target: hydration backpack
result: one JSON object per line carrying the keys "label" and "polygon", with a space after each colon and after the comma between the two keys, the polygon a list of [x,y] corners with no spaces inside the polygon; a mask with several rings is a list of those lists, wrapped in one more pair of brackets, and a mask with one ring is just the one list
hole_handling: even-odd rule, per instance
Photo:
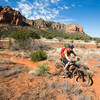
{"label": "hydration backpack", "polygon": [[61,51],[61,57],[64,58],[65,58],[65,56],[64,52],[66,48],[62,48]]}

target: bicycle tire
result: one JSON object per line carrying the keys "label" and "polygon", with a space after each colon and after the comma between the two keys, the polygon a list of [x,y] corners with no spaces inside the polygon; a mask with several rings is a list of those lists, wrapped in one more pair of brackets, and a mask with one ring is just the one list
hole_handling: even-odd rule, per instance
{"label": "bicycle tire", "polygon": [[[77,85],[78,84],[80,86],[86,87],[89,86],[90,79],[88,73],[86,72],[86,70],[80,68],[79,69],[75,69],[73,73],[73,78]],[[82,79],[81,81],[83,81],[83,78],[86,78],[86,79],[84,79],[84,82],[83,83],[79,82],[79,78]],[[76,75],[76,78],[75,75]],[[85,80],[86,80],[86,81]]]}
{"label": "bicycle tire", "polygon": [[64,64],[58,63],[56,63],[55,72],[56,70],[56,75],[60,76],[64,76],[65,72],[64,74]]}
{"label": "bicycle tire", "polygon": [[89,86],[92,86],[94,83],[93,79],[91,78],[93,77],[89,77],[90,79]]}

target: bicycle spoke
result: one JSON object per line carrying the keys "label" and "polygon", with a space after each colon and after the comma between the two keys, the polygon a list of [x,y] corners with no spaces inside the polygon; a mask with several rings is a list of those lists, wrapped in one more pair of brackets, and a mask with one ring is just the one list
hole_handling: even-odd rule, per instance
{"label": "bicycle spoke", "polygon": [[64,75],[64,69],[63,66],[64,68],[63,64],[56,64],[56,74],[62,76]]}
{"label": "bicycle spoke", "polygon": [[89,82],[89,77],[85,70],[78,69],[74,71],[73,76],[74,79],[77,84],[83,86],[88,86]]}

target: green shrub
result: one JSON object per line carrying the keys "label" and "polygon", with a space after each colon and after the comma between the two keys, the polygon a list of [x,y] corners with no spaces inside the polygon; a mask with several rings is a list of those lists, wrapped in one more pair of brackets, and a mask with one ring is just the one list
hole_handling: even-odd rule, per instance
{"label": "green shrub", "polygon": [[9,36],[9,33],[7,31],[3,31],[1,32],[0,30],[0,38],[4,38]]}
{"label": "green shrub", "polygon": [[31,53],[30,57],[32,61],[36,61],[45,60],[47,57],[46,52],[45,52],[42,50],[38,50],[38,51]]}
{"label": "green shrub", "polygon": [[[27,43],[30,38],[35,39],[39,39],[40,37],[38,34],[33,31],[25,30],[19,30],[15,32],[14,32],[9,36],[13,38],[14,38],[17,42],[19,46],[19,48],[24,49],[25,49],[27,45],[26,46]],[[29,45],[29,44],[28,43],[28,45]]]}
{"label": "green shrub", "polygon": [[35,72],[37,75],[43,75],[47,72],[49,71],[49,67],[48,64],[44,63],[43,64],[39,64],[38,67]]}
{"label": "green shrub", "polygon": [[13,38],[17,40],[21,40],[24,41],[30,38],[30,37],[34,39],[39,39],[40,37],[38,34],[32,31],[20,30],[17,31],[12,33],[11,36]]}

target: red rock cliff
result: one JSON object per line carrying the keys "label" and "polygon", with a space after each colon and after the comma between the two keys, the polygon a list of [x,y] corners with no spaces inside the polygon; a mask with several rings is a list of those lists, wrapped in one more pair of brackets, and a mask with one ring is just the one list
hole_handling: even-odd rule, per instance
{"label": "red rock cliff", "polygon": [[1,5],[0,8],[0,22],[13,24],[18,25],[22,25],[22,21],[23,23],[22,18],[23,16],[19,13],[21,12],[19,12],[15,10],[14,10],[8,6],[7,6],[3,8],[2,7]]}

